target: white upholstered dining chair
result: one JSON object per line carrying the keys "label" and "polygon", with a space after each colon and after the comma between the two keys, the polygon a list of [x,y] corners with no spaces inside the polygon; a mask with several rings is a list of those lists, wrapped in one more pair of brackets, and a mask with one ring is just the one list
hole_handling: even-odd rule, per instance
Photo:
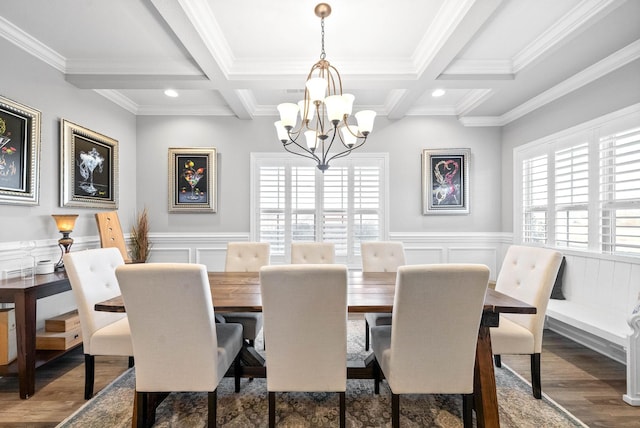
{"label": "white upholstered dining chair", "polygon": [[147,408],[150,403],[149,394],[161,392],[208,392],[208,427],[216,427],[217,401],[217,387],[227,371],[234,363],[235,391],[239,391],[241,370],[239,354],[242,347],[242,328],[239,324],[215,323],[214,310],[206,266],[198,264],[174,263],[126,264],[118,267],[116,273],[130,322],[134,355],[136,361],[134,418],[139,428],[153,425],[154,411]]}
{"label": "white upholstered dining chair", "polygon": [[323,242],[292,242],[291,247],[291,264],[331,264],[335,262],[335,247],[333,243]]}
{"label": "white upholstered dining chair", "polygon": [[[397,272],[397,268],[406,264],[403,243],[396,241],[370,241],[370,242],[361,242],[362,272]],[[370,338],[370,326],[385,325],[391,324],[391,314],[387,313],[365,313],[365,350],[369,350]]]}
{"label": "white upholstered dining chair", "polygon": [[269,426],[274,428],[276,420],[276,392],[338,392],[340,405],[340,426],[345,427],[345,411],[347,328],[347,269],[345,265],[325,264],[308,264],[269,266],[261,269],[260,278],[264,320],[264,335],[268,345],[266,352],[267,386],[269,398]]}
{"label": "white upholstered dining chair", "polygon": [[[260,268],[270,264],[270,244],[263,242],[228,242],[225,265],[225,272],[259,272]],[[243,337],[252,347],[263,326],[263,317],[261,313],[247,312],[222,313],[223,318],[228,322],[233,323],[240,323],[243,327]]]}
{"label": "white upholstered dining chair", "polygon": [[81,327],[85,360],[85,399],[89,399],[93,396],[95,365],[95,355],[124,356],[129,356],[129,367],[133,365],[133,352],[128,321],[126,314],[95,311],[94,307],[97,303],[120,295],[120,289],[115,274],[116,268],[124,263],[120,250],[114,247],[73,252],[65,254],[63,260],[68,278],[77,304]]}
{"label": "white upholstered dining chair", "polygon": [[541,389],[540,364],[545,313],[562,259],[562,254],[554,250],[537,247],[512,245],[508,249],[496,281],[496,290],[536,307],[536,314],[527,315],[523,314],[500,314],[499,326],[490,328],[492,348],[496,365],[501,368],[501,354],[519,354],[530,355],[532,386],[534,398],[542,398]]}
{"label": "white upholstered dining chair", "polygon": [[463,419],[465,427],[470,427],[472,419],[472,396],[474,389],[474,369],[477,340],[489,275],[489,268],[483,265],[457,264],[399,266],[396,284],[391,325],[372,326],[371,331],[374,356],[375,393],[379,393],[380,378],[383,373],[392,394],[392,427],[400,427],[400,394],[463,394]]}

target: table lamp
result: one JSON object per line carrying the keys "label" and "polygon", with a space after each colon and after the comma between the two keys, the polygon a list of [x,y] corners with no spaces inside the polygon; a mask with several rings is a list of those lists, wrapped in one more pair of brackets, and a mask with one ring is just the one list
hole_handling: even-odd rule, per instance
{"label": "table lamp", "polygon": [[52,215],[56,223],[57,228],[63,236],[57,241],[61,250],[61,258],[55,266],[55,271],[64,270],[63,257],[65,253],[68,253],[73,242],[73,239],[69,236],[73,229],[76,220],[78,216],[77,214],[68,214],[64,215]]}

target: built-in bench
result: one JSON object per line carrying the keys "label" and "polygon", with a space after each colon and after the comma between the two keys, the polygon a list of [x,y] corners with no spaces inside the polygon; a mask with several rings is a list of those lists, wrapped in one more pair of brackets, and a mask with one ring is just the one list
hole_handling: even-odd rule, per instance
{"label": "built-in bench", "polygon": [[636,303],[640,292],[640,263],[629,261],[622,261],[595,255],[567,254],[562,290],[566,300],[550,300],[547,310],[546,327],[590,348],[626,365],[627,369],[627,393],[623,398],[627,403],[640,407],[640,312],[632,316],[632,310]]}

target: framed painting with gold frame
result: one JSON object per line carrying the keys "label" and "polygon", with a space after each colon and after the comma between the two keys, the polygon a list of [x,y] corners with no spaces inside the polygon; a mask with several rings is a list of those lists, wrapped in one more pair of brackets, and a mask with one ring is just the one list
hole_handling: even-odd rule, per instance
{"label": "framed painting with gold frame", "polygon": [[60,207],[78,207],[118,209],[118,141],[114,139],[98,133],[66,120],[61,119],[61,194]]}
{"label": "framed painting with gold frame", "polygon": [[217,197],[216,185],[217,165],[215,148],[169,148],[169,212],[198,213],[212,213],[217,211],[216,201]]}
{"label": "framed painting with gold frame", "polygon": [[41,115],[40,111],[0,96],[0,203],[4,204],[25,205],[39,205],[39,169],[41,126]]}

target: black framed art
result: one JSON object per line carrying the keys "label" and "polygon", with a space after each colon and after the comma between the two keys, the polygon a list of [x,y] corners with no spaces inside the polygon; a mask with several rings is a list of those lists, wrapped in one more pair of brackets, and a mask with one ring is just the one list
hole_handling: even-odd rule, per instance
{"label": "black framed art", "polygon": [[41,113],[37,110],[9,99],[0,96],[0,203],[20,205],[39,205],[39,166],[41,122]]}
{"label": "black framed art", "polygon": [[422,188],[423,214],[469,214],[469,179],[470,149],[424,149],[422,155]]}
{"label": "black framed art", "polygon": [[118,141],[64,119],[61,122],[61,196],[60,207],[80,207],[117,209],[118,205]]}
{"label": "black framed art", "polygon": [[217,197],[216,184],[217,167],[216,162],[216,148],[169,148],[169,212],[216,212],[216,201]]}

